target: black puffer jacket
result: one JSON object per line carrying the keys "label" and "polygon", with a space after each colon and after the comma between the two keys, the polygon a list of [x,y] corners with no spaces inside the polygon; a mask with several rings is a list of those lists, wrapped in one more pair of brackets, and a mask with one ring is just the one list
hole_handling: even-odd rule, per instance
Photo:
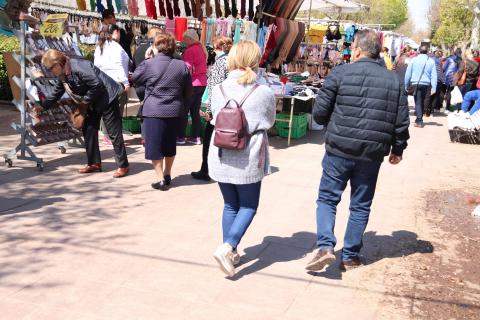
{"label": "black puffer jacket", "polygon": [[314,120],[321,125],[327,125],[326,140],[326,150],[338,156],[350,159],[368,161],[383,161],[383,158],[391,152],[400,156],[407,145],[409,121],[407,97],[397,75],[380,66],[374,59],[364,58],[352,64],[335,67],[327,78],[317,97],[314,109]]}
{"label": "black puffer jacket", "polygon": [[[123,89],[122,86],[100,70],[90,61],[82,59],[71,59],[70,62],[71,70],[71,74],[66,76],[64,80],[69,86],[74,94],[81,96],[86,103],[90,104],[93,109],[98,113],[102,113],[109,105],[120,93]],[[43,102],[42,106],[47,109],[61,98],[65,92],[64,84],[59,80],[52,94]]]}

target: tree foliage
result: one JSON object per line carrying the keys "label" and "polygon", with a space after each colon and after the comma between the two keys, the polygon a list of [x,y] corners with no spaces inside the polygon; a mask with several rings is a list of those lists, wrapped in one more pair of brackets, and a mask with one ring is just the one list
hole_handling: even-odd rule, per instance
{"label": "tree foliage", "polygon": [[[473,19],[473,12],[472,8],[475,1],[469,0],[440,0],[439,13],[440,18],[438,24],[431,25],[432,29],[432,41],[434,45],[451,47],[459,45],[463,47],[470,38]],[[436,4],[435,0],[432,4]]]}

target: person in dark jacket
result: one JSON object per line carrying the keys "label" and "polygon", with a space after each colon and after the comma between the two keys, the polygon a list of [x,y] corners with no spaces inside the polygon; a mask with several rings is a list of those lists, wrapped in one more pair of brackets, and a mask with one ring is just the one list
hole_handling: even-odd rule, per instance
{"label": "person in dark jacket", "polygon": [[83,129],[88,161],[88,165],[78,171],[81,173],[89,173],[102,171],[101,158],[98,139],[98,132],[101,118],[103,118],[108,134],[113,144],[118,168],[114,174],[114,178],[124,177],[129,172],[129,165],[122,133],[122,124],[118,97],[123,89],[119,84],[96,67],[90,61],[83,59],[71,59],[61,52],[51,48],[42,56],[42,64],[56,76],[60,79],[52,94],[41,104],[46,110],[59,100],[66,92],[75,100],[82,100],[89,105]]}
{"label": "person in dark jacket", "polygon": [[443,70],[445,79],[446,91],[445,95],[446,101],[446,109],[449,111],[451,103],[451,93],[456,85],[457,85],[456,80],[458,80],[458,76],[455,75],[461,70],[459,70],[462,63],[462,50],[459,48],[457,48],[454,53],[447,58],[443,66]]}
{"label": "person in dark jacket", "polygon": [[158,180],[150,186],[155,189],[166,191],[171,182],[171,171],[176,153],[176,137],[181,117],[184,113],[185,98],[191,94],[192,88],[190,72],[184,62],[173,58],[176,48],[175,38],[169,33],[156,35],[154,43],[155,47],[155,56],[142,62],[133,73],[132,80],[136,85],[145,86],[145,94],[142,113],[144,120],[145,158],[152,161]]}
{"label": "person in dark jacket", "polygon": [[390,155],[389,162],[395,165],[401,162],[403,150],[407,147],[409,120],[407,97],[403,85],[399,80],[398,76],[382,67],[377,61],[381,48],[379,37],[373,30],[361,30],[356,35],[352,49],[353,64],[339,66],[333,69],[317,97],[313,113],[314,119],[318,124],[327,126],[326,133],[326,151],[323,161],[323,170],[317,202],[317,245],[319,249],[314,258],[307,265],[306,270],[318,271],[335,261],[334,249],[336,242],[334,231],[336,209],[346,185],[350,180],[351,190],[350,216],[345,236],[340,267],[346,270],[360,265],[359,252],[362,247],[362,237],[368,221],[380,166],[385,156]]}
{"label": "person in dark jacket", "polygon": [[473,90],[477,90],[476,85],[479,75],[479,71],[480,64],[476,61],[474,59],[473,54],[471,51],[467,51],[466,55],[465,53],[466,77],[465,84],[463,85],[461,89],[463,96],[468,92]]}

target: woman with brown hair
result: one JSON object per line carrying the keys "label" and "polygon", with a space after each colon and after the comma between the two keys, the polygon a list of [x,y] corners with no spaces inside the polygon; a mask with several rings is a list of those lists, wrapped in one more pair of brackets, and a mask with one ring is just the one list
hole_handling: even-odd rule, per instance
{"label": "woman with brown hair", "polygon": [[186,65],[183,61],[173,58],[176,48],[175,38],[169,33],[156,35],[154,42],[154,50],[155,56],[142,62],[135,71],[132,77],[133,81],[136,85],[145,86],[145,95],[142,112],[145,140],[145,158],[151,160],[158,180],[150,186],[155,189],[166,191],[171,183],[171,171],[176,153],[176,137],[185,100],[191,93],[192,86],[190,73]]}
{"label": "woman with brown hair", "polygon": [[207,122],[205,130],[205,134],[203,143],[202,158],[202,163],[200,171],[190,173],[194,179],[209,181],[210,179],[208,172],[208,155],[211,137],[214,129],[213,125],[210,122],[212,118],[211,107],[211,93],[214,86],[223,82],[228,76],[229,70],[228,72],[227,60],[228,54],[233,44],[232,39],[227,37],[220,37],[215,40],[215,63],[211,66],[207,72],[207,81],[208,103],[206,112],[200,111],[200,115],[205,118]]}

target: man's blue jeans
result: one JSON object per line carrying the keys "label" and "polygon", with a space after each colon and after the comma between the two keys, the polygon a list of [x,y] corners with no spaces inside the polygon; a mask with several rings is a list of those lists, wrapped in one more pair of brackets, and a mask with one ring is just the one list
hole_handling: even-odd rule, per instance
{"label": "man's blue jeans", "polygon": [[431,94],[431,86],[427,85],[423,85],[421,84],[417,86],[415,97],[414,95],[415,104],[416,120],[414,121],[418,124],[423,124],[423,115],[425,111],[425,107],[429,105],[430,104]]}
{"label": "man's blue jeans", "polygon": [[346,187],[348,181],[350,181],[351,189],[350,214],[344,240],[344,246],[342,250],[342,260],[351,260],[357,257],[362,247],[362,238],[368,222],[371,206],[375,191],[377,179],[381,163],[352,160],[337,156],[327,152],[322,162],[323,170],[317,202],[317,244],[320,249],[333,249],[336,244],[336,239],[334,234],[334,230],[337,206],[341,199],[342,194]]}
{"label": "man's blue jeans", "polygon": [[234,249],[238,246],[247,229],[251,223],[256,213],[258,207],[261,187],[261,182],[243,185],[238,185],[223,183],[218,183],[224,199],[224,207],[222,223],[223,231],[223,243],[229,243]]}

